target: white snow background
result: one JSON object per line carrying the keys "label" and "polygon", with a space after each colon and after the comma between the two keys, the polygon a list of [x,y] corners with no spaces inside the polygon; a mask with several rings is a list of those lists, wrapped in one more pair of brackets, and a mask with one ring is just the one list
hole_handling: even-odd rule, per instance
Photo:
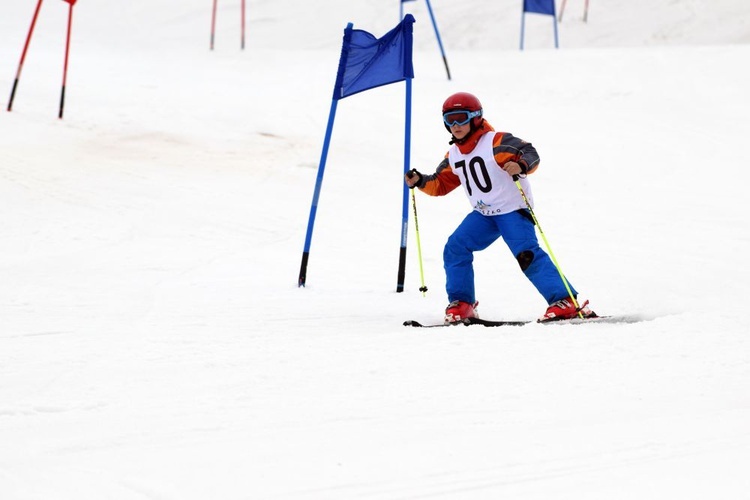
{"label": "white snow background", "polygon": [[[402,327],[403,320],[441,321],[445,303],[442,244],[471,207],[460,190],[442,198],[416,197],[427,295],[421,295],[416,239],[410,210],[406,291],[396,294],[404,148],[404,83],[378,88],[339,101],[312,243],[306,289],[296,285],[345,24],[381,36],[398,23],[399,3],[376,0],[248,0],[246,50],[240,50],[240,1],[219,1],[215,51],[209,51],[211,1],[83,2],[74,7],[65,117],[57,119],[69,4],[57,0],[43,3],[11,112],[0,113],[0,498],[7,500],[491,499],[750,499],[750,377],[747,155],[750,107],[750,4],[743,0],[591,0],[587,23],[582,22],[583,0],[569,0],[559,32],[561,49],[553,49],[551,17],[527,15],[525,52],[518,51],[521,1],[431,2],[454,79],[448,82],[425,1],[404,4],[416,18],[411,165],[431,173],[448,147],[439,107],[452,92],[468,91],[480,96],[489,122],[535,144],[542,166],[531,178],[539,221],[563,270],[598,314],[641,315],[642,323],[421,329]],[[489,319],[536,319],[546,307],[501,241],[475,257],[480,315]],[[12,0],[0,12],[0,88],[7,99],[37,0]]]}

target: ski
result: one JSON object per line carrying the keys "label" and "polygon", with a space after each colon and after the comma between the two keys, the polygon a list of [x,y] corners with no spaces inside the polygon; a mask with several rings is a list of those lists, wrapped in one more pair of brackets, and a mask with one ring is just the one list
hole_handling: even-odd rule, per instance
{"label": "ski", "polygon": [[426,328],[449,327],[461,325],[468,326],[475,325],[479,325],[487,327],[520,326],[535,323],[544,325],[553,324],[559,325],[566,324],[601,323],[635,323],[648,320],[646,318],[636,315],[625,315],[621,316],[613,315],[608,316],[598,316],[586,318],[580,318],[553,320],[541,322],[537,321],[528,321],[486,320],[478,318],[467,318],[455,323],[445,323],[423,324],[415,320],[408,320],[403,323],[404,326]]}
{"label": "ski", "polygon": [[409,320],[404,322],[403,325],[406,326],[426,328],[447,327],[462,325],[466,326],[477,325],[481,325],[487,327],[514,326],[521,326],[532,322],[530,321],[507,321],[501,320],[497,321],[489,320],[485,320],[478,318],[466,318],[466,319],[453,323],[445,323],[423,324],[415,320]]}
{"label": "ski", "polygon": [[570,319],[554,320],[539,322],[541,324],[572,324],[595,323],[635,323],[649,320],[646,317],[637,315],[606,315],[604,316],[597,316],[585,318],[578,318],[578,317]]}

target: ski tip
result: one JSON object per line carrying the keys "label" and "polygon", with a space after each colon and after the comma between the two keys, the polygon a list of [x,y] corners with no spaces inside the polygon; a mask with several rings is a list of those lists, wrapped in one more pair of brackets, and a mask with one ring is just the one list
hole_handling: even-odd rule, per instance
{"label": "ski tip", "polygon": [[404,326],[427,328],[447,327],[461,324],[468,325],[465,321],[455,322],[457,323],[441,323],[427,324],[423,324],[415,320],[408,320],[403,323]]}
{"label": "ski tip", "polygon": [[643,321],[647,321],[650,319],[643,316],[637,315],[598,315],[584,318],[559,319],[555,320],[539,321],[536,322],[543,325],[552,324],[575,324],[598,323],[614,324],[619,323],[625,324],[634,323],[638,323]]}

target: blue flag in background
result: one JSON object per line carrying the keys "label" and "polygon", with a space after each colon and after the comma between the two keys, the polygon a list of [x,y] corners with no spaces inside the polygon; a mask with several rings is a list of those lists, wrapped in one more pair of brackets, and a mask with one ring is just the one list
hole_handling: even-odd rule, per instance
{"label": "blue flag in background", "polygon": [[408,13],[401,22],[392,30],[379,39],[366,31],[354,29],[351,23],[346,27],[336,82],[332,99],[338,100],[363,91],[414,77],[412,59],[413,29],[414,17]]}
{"label": "blue flag in background", "polygon": [[544,14],[555,16],[555,5],[554,0],[524,0],[524,12]]}

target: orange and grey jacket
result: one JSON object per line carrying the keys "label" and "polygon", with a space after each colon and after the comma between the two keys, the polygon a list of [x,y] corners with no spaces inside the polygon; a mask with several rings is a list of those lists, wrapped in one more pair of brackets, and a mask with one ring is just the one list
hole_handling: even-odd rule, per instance
{"label": "orange and grey jacket", "polygon": [[[532,144],[514,136],[507,132],[496,132],[492,126],[484,119],[482,124],[465,140],[461,144],[453,144],[465,155],[470,154],[485,134],[495,134],[492,143],[492,153],[495,161],[499,166],[511,161],[517,162],[523,170],[523,174],[529,174],[535,171],[539,164],[539,156]],[[450,150],[438,166],[435,173],[423,176],[417,187],[426,194],[433,196],[444,196],[462,184],[461,180],[451,167],[449,160]]]}

